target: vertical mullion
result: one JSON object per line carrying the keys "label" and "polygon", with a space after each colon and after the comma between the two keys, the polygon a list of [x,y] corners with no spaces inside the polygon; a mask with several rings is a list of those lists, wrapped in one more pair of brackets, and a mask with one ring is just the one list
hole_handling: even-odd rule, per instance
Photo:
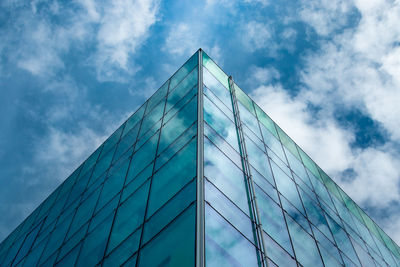
{"label": "vertical mullion", "polygon": [[198,51],[198,84],[197,119],[197,166],[196,164],[197,172],[196,195],[196,249],[196,267],[205,267],[205,223],[204,190],[204,133],[203,110],[203,74],[202,51],[201,47]]}
{"label": "vertical mullion", "polygon": [[261,254],[261,263],[263,267],[268,267],[267,253],[263,235],[262,225],[260,219],[259,211],[257,203],[256,198],[254,187],[254,183],[252,177],[250,166],[248,159],[248,155],[243,131],[241,118],[236,96],[234,84],[232,76],[229,76],[228,80],[229,84],[234,118],[238,136],[239,146],[241,156],[242,160],[243,170],[245,174],[245,179],[247,184],[250,200],[250,204],[251,212],[253,215],[252,221],[255,225],[255,229],[257,240],[258,249],[260,250]]}

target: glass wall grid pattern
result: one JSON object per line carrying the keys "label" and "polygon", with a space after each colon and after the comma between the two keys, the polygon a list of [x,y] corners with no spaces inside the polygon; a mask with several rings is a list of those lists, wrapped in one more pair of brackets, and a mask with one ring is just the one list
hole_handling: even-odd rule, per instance
{"label": "glass wall grid pattern", "polygon": [[[200,49],[94,152],[35,210],[0,244],[0,266],[96,266],[203,266],[195,259],[200,255],[207,266],[263,266],[262,255],[266,254],[269,266],[400,266],[400,248],[359,207],[274,121],[235,84],[230,90],[229,78],[207,54]],[[265,247],[261,246],[255,229],[259,219]],[[203,229],[204,250],[199,249],[196,232]],[[238,139],[237,116],[235,112],[240,112],[243,139]],[[259,213],[258,221],[255,216],[252,194],[256,197]],[[255,191],[250,190],[246,181],[250,172]],[[242,143],[246,146],[248,158],[243,156]],[[243,160],[247,160],[249,171],[243,167]],[[236,98],[230,97],[234,88]],[[199,194],[204,191],[204,199]]]}

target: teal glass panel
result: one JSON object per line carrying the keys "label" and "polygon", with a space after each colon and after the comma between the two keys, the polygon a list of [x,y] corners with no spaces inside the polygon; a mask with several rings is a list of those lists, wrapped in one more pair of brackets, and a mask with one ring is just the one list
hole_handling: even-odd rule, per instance
{"label": "teal glass panel", "polygon": [[177,218],[171,222],[168,226],[141,249],[138,260],[138,266],[148,267],[149,266],[194,266],[195,254],[195,205],[193,205]]}
{"label": "teal glass panel", "polygon": [[298,261],[304,266],[323,266],[315,241],[310,235],[306,232],[293,220],[288,216],[286,216],[288,225],[289,231],[291,235],[294,248]]}
{"label": "teal glass panel", "polygon": [[138,137],[138,140],[145,134],[154,126],[156,122],[159,122],[163,115],[165,103],[164,101],[160,102],[159,102],[157,106],[148,114],[144,117],[142,123]]}
{"label": "teal glass panel", "polygon": [[140,124],[141,123],[137,124],[121,139],[115,152],[114,158],[114,162],[120,158],[125,152],[133,146],[136,141],[136,137],[137,137],[140,125]]}
{"label": "teal glass panel", "polygon": [[96,228],[99,223],[100,223],[112,213],[114,213],[114,212],[117,207],[119,200],[119,195],[117,195],[110,201],[100,210],[96,212],[94,216],[90,222],[89,231],[91,231],[95,228]]}
{"label": "teal glass panel", "polygon": [[257,117],[261,124],[262,125],[267,129],[268,129],[270,133],[271,133],[277,138],[279,138],[275,127],[275,123],[272,120],[257,104],[253,102]]}
{"label": "teal glass panel", "polygon": [[[81,247],[81,243],[77,246],[64,257],[60,260],[57,262],[55,266],[74,266],[75,263],[79,253]],[[27,266],[29,266],[28,264]]]}
{"label": "teal glass panel", "polygon": [[267,155],[257,146],[248,138],[246,138],[246,146],[250,164],[260,173],[265,177],[270,177],[272,176],[270,167],[268,161]]}
{"label": "teal glass panel", "polygon": [[81,250],[75,266],[80,266],[84,267],[91,266],[95,266],[103,257],[109,235],[110,230],[112,225],[113,217],[111,216],[104,221],[87,236],[83,242]]}
{"label": "teal glass panel", "polygon": [[182,82],[178,84],[176,88],[170,89],[170,92],[169,92],[167,101],[166,112],[170,110],[173,106],[177,104],[179,100],[180,100],[194,87],[198,84],[198,71],[196,67]]}
{"label": "teal glass panel", "polygon": [[310,234],[311,234],[311,231],[310,226],[307,220],[303,214],[296,208],[292,204],[291,202],[287,200],[284,196],[280,195],[280,197],[281,203],[283,208],[290,217],[294,220],[306,231]]}
{"label": "teal glass panel", "polygon": [[207,138],[204,141],[204,175],[219,189],[243,211],[249,215],[249,208],[247,200],[248,199],[243,196],[247,196],[244,173],[229,159],[216,147],[210,143]]}
{"label": "teal glass panel", "polygon": [[235,85],[235,91],[237,100],[250,112],[255,116],[256,116],[255,110],[254,109],[253,102],[243,91],[235,82],[234,87]]}
{"label": "teal glass panel", "polygon": [[121,266],[130,257],[138,250],[142,228],[141,228],[137,230],[126,239],[116,248],[105,258],[102,266]]}
{"label": "teal glass panel", "polygon": [[145,102],[134,114],[129,117],[125,124],[125,126],[124,130],[122,134],[122,137],[126,135],[133,127],[139,123],[142,118],[147,105],[147,102]]}
{"label": "teal glass panel", "polygon": [[168,90],[169,82],[170,81],[167,81],[151,96],[148,100],[147,106],[145,114],[146,115],[150,112],[151,112],[154,107],[166,96]]}
{"label": "teal glass panel", "polygon": [[58,259],[60,259],[62,258],[72,250],[85,236],[88,228],[88,224],[86,224],[78,230],[71,238],[64,242],[64,243],[59,252]]}
{"label": "teal glass panel", "polygon": [[276,202],[279,203],[279,201],[277,193],[276,188],[262,177],[255,169],[252,169],[252,174],[253,180],[256,186],[258,187],[271,198]]}
{"label": "teal glass panel", "polygon": [[263,231],[265,244],[266,245],[267,255],[277,266],[291,267],[292,265],[293,267],[297,266],[296,261],[279,245],[267,234]]}
{"label": "teal glass panel", "polygon": [[99,157],[99,160],[107,154],[111,148],[112,148],[116,145],[119,140],[121,135],[124,128],[124,124],[123,124],[104,142],[102,151]]}
{"label": "teal glass panel", "polygon": [[206,205],[205,212],[205,244],[206,250],[205,254],[206,260],[206,266],[259,266],[256,248],[242,235],[225,220],[212,208],[208,205]]}
{"label": "teal glass panel", "polygon": [[295,144],[291,138],[279,127],[277,127],[278,134],[283,145],[294,155],[299,159],[300,159],[300,157],[297,151],[296,145]]}
{"label": "teal glass panel", "polygon": [[154,174],[149,199],[147,217],[151,216],[162,205],[176,193],[196,175],[196,141],[194,138],[191,142],[175,155],[160,169]]}
{"label": "teal glass panel", "polygon": [[104,183],[103,189],[102,189],[101,193],[97,207],[97,210],[101,208],[114,197],[118,193],[122,190],[130,161],[129,157],[121,165],[118,169],[112,169],[109,173],[110,176],[108,178]]}
{"label": "teal glass panel", "polygon": [[198,91],[197,86],[196,86],[191,89],[179,100],[176,103],[171,109],[167,110],[166,109],[166,114],[165,114],[163,123],[165,123],[169,121],[183,106],[196,96]]}
{"label": "teal glass panel", "polygon": [[132,158],[129,173],[130,177],[134,177],[141,171],[151,162],[154,160],[158,141],[159,136],[156,134],[151,138],[137,151],[135,153]]}
{"label": "teal glass panel", "polygon": [[155,170],[157,170],[163,165],[175,154],[186,144],[196,136],[197,132],[197,122],[193,124],[187,129],[175,140],[166,148],[162,151],[159,150],[160,155],[157,157],[155,165]]}
{"label": "teal glass panel", "polygon": [[296,174],[298,176],[305,182],[307,182],[308,178],[307,172],[306,171],[302,163],[295,157],[289,152],[287,151],[286,155],[289,162],[289,164],[291,168]]}
{"label": "teal glass panel", "polygon": [[128,173],[127,182],[126,180],[127,184],[123,192],[122,198],[121,201],[123,201],[127,198],[141,186],[148,178],[152,176],[153,166],[153,164],[150,164],[135,177],[132,178]]}
{"label": "teal glass panel", "polygon": [[229,86],[228,77],[217,65],[204,51],[202,54],[203,65],[204,65],[216,78],[227,90],[229,90]]}
{"label": "teal glass panel", "polygon": [[67,238],[71,236],[73,234],[85,223],[90,219],[94,211],[100,192],[100,188],[97,190],[90,196],[84,201],[81,203],[74,216],[74,218],[69,228]]}
{"label": "teal glass panel", "polygon": [[144,231],[142,241],[143,244],[147,243],[149,240],[159,232],[170,222],[176,217],[193,202],[196,198],[196,185],[193,179],[192,181],[181,190],[160,209],[147,221],[144,227]]}
{"label": "teal glass panel", "polygon": [[254,244],[254,236],[251,219],[244,213],[232,202],[225,196],[216,187],[206,180],[205,181],[205,198],[208,203],[223,217],[228,221],[240,232],[249,240]]}
{"label": "teal glass panel", "polygon": [[[82,164],[83,166],[81,169],[80,176],[82,176],[90,169],[94,166],[99,156],[100,152],[102,152],[103,146],[102,144],[95,152],[91,154],[87,160]],[[76,176],[77,179],[79,173],[79,171]]]}
{"label": "teal glass panel", "polygon": [[91,179],[95,179],[106,171],[110,166],[111,162],[113,158],[114,152],[116,147],[115,146],[111,149],[109,149],[109,151],[96,163],[92,176],[93,178]]}
{"label": "teal glass panel", "polygon": [[170,91],[176,87],[193,69],[194,68],[198,66],[198,53],[196,53],[176,72],[170,79]]}
{"label": "teal glass panel", "polygon": [[260,214],[262,226],[265,231],[281,246],[292,255],[293,254],[289,237],[282,211],[280,207],[269,197],[265,194],[257,187],[255,189],[255,194],[257,198],[257,202],[260,210]]}
{"label": "teal glass panel", "polygon": [[336,259],[323,247],[319,246],[319,250],[323,261],[325,266],[327,267],[331,267],[342,266],[341,260],[340,262]]}
{"label": "teal glass panel", "polygon": [[194,98],[181,110],[169,121],[162,127],[160,141],[158,150],[163,151],[166,147],[186,130],[197,118],[197,100],[198,99]]}
{"label": "teal glass panel", "polygon": [[207,68],[203,68],[203,81],[204,85],[212,91],[212,95],[213,93],[228,109],[232,111],[232,106],[231,97],[229,92],[220,81],[218,81],[216,77],[212,74],[209,72]]}
{"label": "teal glass panel", "polygon": [[237,134],[234,122],[228,119],[221,110],[216,107],[207,97],[204,97],[204,120],[222,137],[234,148],[239,151],[238,143]]}
{"label": "teal glass panel", "polygon": [[147,182],[142,186],[132,195],[124,202],[121,205],[118,209],[114,224],[112,230],[109,242],[107,251],[111,251],[120,243],[130,234],[134,232],[143,222],[144,215],[146,207],[146,202],[148,197],[149,185],[151,183]]}

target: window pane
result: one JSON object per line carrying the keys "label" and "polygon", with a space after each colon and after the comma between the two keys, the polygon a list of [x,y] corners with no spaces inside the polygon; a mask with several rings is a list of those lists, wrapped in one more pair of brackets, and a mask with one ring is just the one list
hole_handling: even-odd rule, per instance
{"label": "window pane", "polygon": [[246,189],[245,178],[243,172],[230,160],[217,148],[208,141],[208,139],[205,139],[204,146],[204,175],[219,189],[231,200],[238,206],[247,214],[249,214],[249,208],[247,198],[243,197],[247,195]]}
{"label": "window pane", "polygon": [[289,230],[292,238],[293,244],[295,250],[296,256],[300,263],[305,266],[323,266],[316,244],[313,238],[308,234],[294,221],[288,216],[286,216]]}
{"label": "window pane", "polygon": [[110,238],[108,249],[109,252],[113,249],[123,240],[137,228],[143,221],[146,205],[148,194],[149,186],[149,182],[147,182],[131,196],[119,207],[114,224]]}
{"label": "window pane", "polygon": [[176,87],[176,88],[171,87],[168,96],[167,104],[166,108],[166,112],[170,110],[171,106],[172,107],[190,91],[193,87],[197,85],[198,77],[198,72],[197,68],[196,68],[191,71],[191,73],[186,76],[183,81],[179,83]]}
{"label": "window pane", "polygon": [[159,170],[154,174],[152,184],[149,200],[147,217],[151,216],[154,212],[177,192],[196,175],[196,139],[193,139],[190,143],[177,154]]}
{"label": "window pane", "polygon": [[150,242],[141,249],[138,266],[148,267],[149,266],[194,266],[195,254],[194,256],[195,248],[195,205],[193,205],[177,218],[166,228]]}
{"label": "window pane", "polygon": [[228,267],[237,266],[258,266],[258,259],[255,247],[238,232],[213,209],[208,205],[206,205],[205,214],[205,227],[206,265],[211,266],[230,266]]}

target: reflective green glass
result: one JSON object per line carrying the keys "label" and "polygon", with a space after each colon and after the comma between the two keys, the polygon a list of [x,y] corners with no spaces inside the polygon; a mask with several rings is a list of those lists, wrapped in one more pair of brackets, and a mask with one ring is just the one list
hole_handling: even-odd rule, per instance
{"label": "reflective green glass", "polygon": [[142,228],[141,228],[137,230],[132,234],[125,240],[104,259],[103,266],[120,266],[132,255],[138,250],[141,232]]}
{"label": "reflective green glass", "polygon": [[144,230],[142,244],[146,243],[155,235],[165,226],[176,217],[196,199],[196,185],[194,180],[188,184],[181,190],[171,199],[147,221],[144,227]]}
{"label": "reflective green glass", "polygon": [[202,54],[203,60],[203,64],[217,79],[228,91],[229,88],[228,77],[216,64],[207,54],[203,52]]}
{"label": "reflective green glass", "polygon": [[138,151],[136,151],[132,158],[129,173],[130,177],[134,177],[141,171],[151,162],[154,160],[158,141],[159,135],[158,133],[151,138],[141,147],[140,147]]}
{"label": "reflective green glass", "polygon": [[158,150],[163,151],[166,147],[186,130],[197,118],[197,100],[198,99],[194,98],[181,110],[169,121],[162,127],[160,141]]}
{"label": "reflective green glass", "polygon": [[80,266],[84,267],[91,266],[95,266],[103,257],[112,223],[113,218],[114,217],[110,216],[104,221],[87,236],[83,242],[82,248],[76,263],[75,266]]}
{"label": "reflective green glass", "polygon": [[299,159],[300,159],[300,155],[299,157],[296,146],[292,139],[278,126],[277,128],[278,130],[278,134],[280,138],[281,141],[286,148]]}
{"label": "reflective green glass", "polygon": [[207,266],[258,266],[258,259],[255,247],[243,236],[236,230],[213,209],[208,205],[206,205],[205,214],[205,242],[206,250],[205,254]]}
{"label": "reflective green glass", "polygon": [[140,172],[137,176],[133,177],[132,178],[130,174],[133,172],[129,172],[126,183],[128,183],[127,184],[123,192],[122,198],[121,201],[123,201],[127,198],[143,184],[148,178],[152,176],[153,166],[153,164],[149,164],[144,170]]}
{"label": "reflective green glass", "polygon": [[275,123],[272,120],[257,104],[253,102],[258,119],[262,125],[268,129],[270,133],[271,133],[277,138],[279,138],[275,127]]}
{"label": "reflective green glass", "polygon": [[196,175],[196,140],[194,139],[180,151],[175,155],[160,169],[154,174],[149,199],[147,217],[151,216],[162,205],[176,193],[188,182]]}
{"label": "reflective green glass", "polygon": [[150,183],[148,182],[142,186],[124,202],[121,205],[118,209],[114,224],[112,230],[107,251],[111,251],[130,234],[134,232],[143,222],[144,215],[146,207],[146,203],[148,195],[149,187]]}
{"label": "reflective green glass", "polygon": [[229,92],[220,81],[218,81],[216,77],[212,74],[209,72],[207,68],[203,68],[203,81],[205,86],[210,89],[215,96],[230,110],[232,110],[232,106],[231,97]]}
{"label": "reflective green glass", "polygon": [[147,102],[144,104],[126,121],[124,130],[122,136],[122,137],[126,135],[133,127],[139,123],[142,118],[147,105]]}
{"label": "reflective green glass", "polygon": [[195,254],[195,206],[193,205],[177,218],[171,222],[168,226],[141,249],[138,261],[138,266],[148,267],[149,266],[194,266]]}
{"label": "reflective green glass", "polygon": [[166,110],[167,111],[169,111],[174,105],[178,103],[178,101],[182,99],[191,89],[197,85],[198,81],[198,72],[197,68],[196,68],[191,71],[191,73],[187,75],[188,76],[184,78],[184,80],[179,83],[175,89],[171,87],[170,91],[168,95]]}
{"label": "reflective green glass", "polygon": [[196,53],[176,72],[170,79],[170,91],[176,87],[193,69],[194,68],[198,65],[198,53]]}

